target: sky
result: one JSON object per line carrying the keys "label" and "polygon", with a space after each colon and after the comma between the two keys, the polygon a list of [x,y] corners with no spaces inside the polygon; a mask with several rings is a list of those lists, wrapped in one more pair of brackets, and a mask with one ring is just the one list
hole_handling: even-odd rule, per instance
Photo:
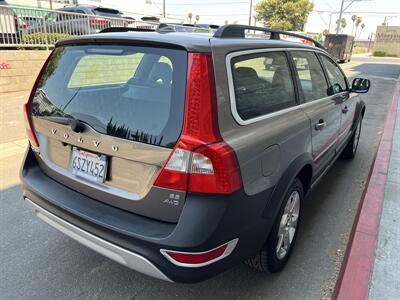
{"label": "sky", "polygon": [[[248,25],[250,5],[250,0],[165,0],[166,4],[166,14],[185,18],[190,11],[194,15],[200,15],[200,22],[218,24],[224,24],[226,19],[230,23],[236,22]],[[351,16],[354,14],[361,16],[365,27],[360,36],[357,33],[357,38],[366,40],[371,33],[376,31],[376,26],[382,24],[386,15],[390,25],[400,26],[400,0],[359,0],[352,3],[343,16],[347,21],[348,26],[344,29],[344,33],[351,34],[352,30],[352,25]],[[314,10],[309,16],[308,22],[305,29],[309,32],[320,32],[328,28],[331,12],[337,12],[340,10],[341,0],[314,0]],[[153,4],[154,10],[162,12],[162,0],[152,0]],[[332,14],[331,25],[331,32],[335,31],[335,22],[338,18],[338,14]],[[345,7],[352,1],[346,0]],[[261,0],[253,0],[254,5]]]}

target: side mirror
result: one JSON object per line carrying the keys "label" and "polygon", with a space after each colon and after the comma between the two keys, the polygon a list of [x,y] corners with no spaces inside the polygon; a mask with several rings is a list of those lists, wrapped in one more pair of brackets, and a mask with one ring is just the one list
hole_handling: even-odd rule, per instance
{"label": "side mirror", "polygon": [[371,83],[369,79],[359,78],[355,78],[352,83],[352,84],[351,92],[360,93],[366,93],[369,91]]}

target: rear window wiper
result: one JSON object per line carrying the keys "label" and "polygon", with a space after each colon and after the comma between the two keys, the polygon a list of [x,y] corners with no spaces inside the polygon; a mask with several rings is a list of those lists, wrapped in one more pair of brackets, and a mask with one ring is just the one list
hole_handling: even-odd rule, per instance
{"label": "rear window wiper", "polygon": [[58,124],[65,125],[69,125],[73,131],[79,133],[84,131],[84,121],[77,119],[71,116],[38,116],[38,118],[50,121]]}

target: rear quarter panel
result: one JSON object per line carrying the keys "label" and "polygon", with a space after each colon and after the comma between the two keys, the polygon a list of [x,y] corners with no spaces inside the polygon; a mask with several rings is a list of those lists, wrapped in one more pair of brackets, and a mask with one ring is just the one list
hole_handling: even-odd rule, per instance
{"label": "rear quarter panel", "polygon": [[264,119],[248,125],[241,125],[234,119],[231,109],[231,99],[229,87],[229,75],[227,69],[227,55],[232,48],[228,45],[212,44],[218,108],[219,127],[223,138],[234,150],[237,156],[239,162],[245,193],[249,195],[254,195],[275,186],[288,166],[299,156],[305,152],[310,153],[311,149],[310,121],[301,108],[297,107],[281,113],[272,115]]}

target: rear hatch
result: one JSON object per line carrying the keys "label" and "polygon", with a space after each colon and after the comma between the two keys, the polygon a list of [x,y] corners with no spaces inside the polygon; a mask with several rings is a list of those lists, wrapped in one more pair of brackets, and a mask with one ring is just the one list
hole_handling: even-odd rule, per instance
{"label": "rear hatch", "polygon": [[173,222],[178,220],[186,194],[186,192],[155,187],[153,184],[176,144],[182,131],[184,115],[187,60],[187,51],[180,49],[153,47],[134,45],[74,45],[55,48],[42,74],[33,96],[31,107],[33,125],[40,147],[36,154],[41,167],[46,174],[59,182],[92,198],[123,209],[156,219]]}

